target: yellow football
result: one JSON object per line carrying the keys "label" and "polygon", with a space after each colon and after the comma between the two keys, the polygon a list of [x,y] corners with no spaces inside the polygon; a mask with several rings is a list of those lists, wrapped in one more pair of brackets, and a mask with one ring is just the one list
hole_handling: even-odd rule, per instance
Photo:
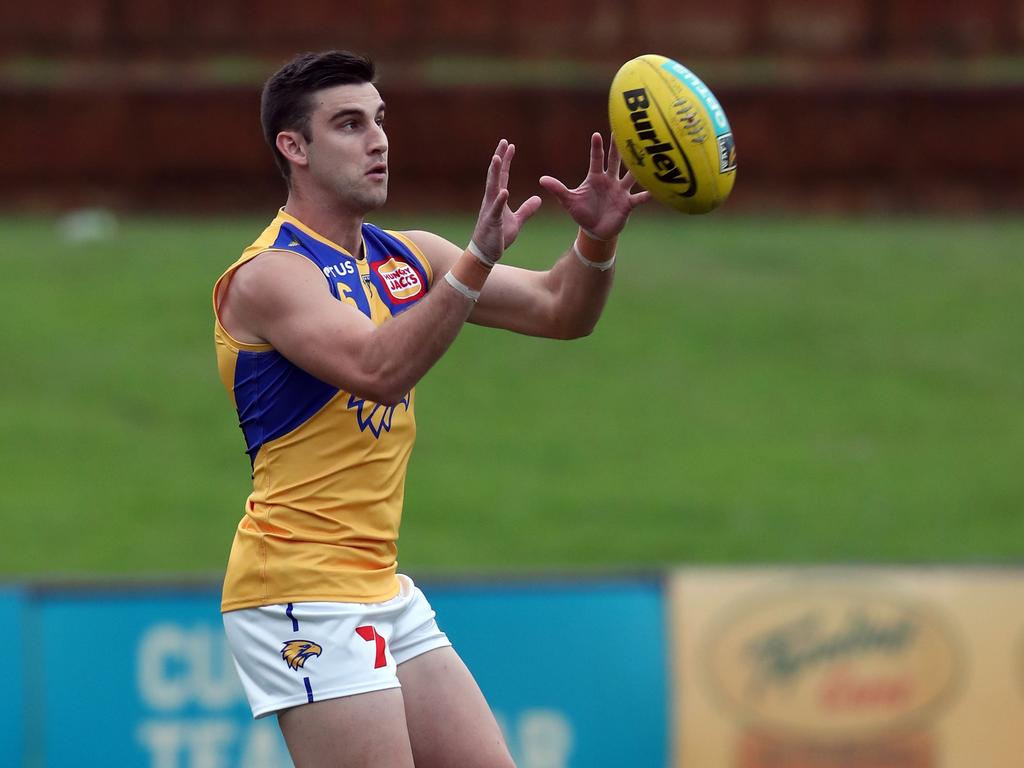
{"label": "yellow football", "polygon": [[682,212],[696,214],[709,212],[727,199],[734,185],[737,166],[734,139],[725,111],[709,88],[691,71],[677,62],[660,55],[648,54],[631,60],[621,67],[612,82],[609,98],[609,120],[620,155],[640,185],[651,192],[655,199]]}

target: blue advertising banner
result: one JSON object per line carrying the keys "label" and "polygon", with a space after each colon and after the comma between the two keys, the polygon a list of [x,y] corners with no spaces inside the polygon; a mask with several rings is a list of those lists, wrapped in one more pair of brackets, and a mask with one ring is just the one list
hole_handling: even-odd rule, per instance
{"label": "blue advertising banner", "polygon": [[73,593],[44,596],[38,608],[42,658],[48,660],[42,671],[43,710],[40,722],[48,725],[41,737],[46,768],[81,765],[151,766],[157,768],[240,766],[266,768],[291,765],[273,719],[253,722],[224,639],[219,610],[219,597],[215,592],[175,593],[157,592],[99,595]]}
{"label": "blue advertising banner", "polygon": [[[273,717],[253,722],[227,648],[219,613],[218,594],[212,589],[155,590],[53,591],[35,592],[23,611],[25,633],[32,636],[41,663],[25,666],[24,689],[30,693],[27,705],[17,704],[5,720],[24,724],[25,765],[52,767],[87,765],[160,768],[283,768],[291,764]],[[441,625],[476,676],[501,723],[520,768],[577,768],[610,765],[667,765],[668,701],[664,608],[661,583],[652,579],[478,585],[422,584]],[[18,609],[16,600],[9,606],[0,591],[0,618]]]}
{"label": "blue advertising banner", "polygon": [[667,764],[667,703],[666,634],[660,585],[652,583],[580,583],[575,585],[547,584],[507,587],[424,588],[441,625],[479,682],[501,724],[519,768],[594,768],[598,766],[663,766]]}
{"label": "blue advertising banner", "polygon": [[25,631],[24,616],[25,594],[20,590],[0,586],[0,628],[3,632],[4,644],[9,652],[0,680],[0,729],[0,754],[14,766],[20,765],[23,760],[26,700],[25,672],[29,667],[23,652],[9,653],[13,649],[31,649],[30,641]]}

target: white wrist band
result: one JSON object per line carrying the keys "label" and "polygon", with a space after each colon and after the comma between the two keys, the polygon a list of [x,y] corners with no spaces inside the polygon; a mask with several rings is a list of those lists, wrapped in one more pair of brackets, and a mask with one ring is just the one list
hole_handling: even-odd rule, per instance
{"label": "white wrist band", "polygon": [[489,268],[492,268],[497,262],[497,260],[493,260],[486,256],[472,239],[466,249],[483,264]]}
{"label": "white wrist band", "polygon": [[450,270],[443,277],[451,287],[468,299],[476,303],[480,296],[480,291],[474,290],[457,279]]}
{"label": "white wrist band", "polygon": [[613,266],[617,256],[614,252],[611,258],[606,261],[598,262],[587,259],[581,252],[576,241],[573,242],[573,250],[579,261],[589,268],[597,269],[601,271],[607,271]]}
{"label": "white wrist band", "polygon": [[608,242],[611,240],[608,238],[602,238],[598,236],[589,230],[580,226],[579,228],[581,232],[591,239],[595,241],[602,242]]}

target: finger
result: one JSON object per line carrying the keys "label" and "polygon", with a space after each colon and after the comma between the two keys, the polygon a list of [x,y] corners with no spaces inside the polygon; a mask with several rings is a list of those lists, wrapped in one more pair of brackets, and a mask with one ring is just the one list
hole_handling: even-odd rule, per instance
{"label": "finger", "polygon": [[636,181],[632,171],[627,169],[626,173],[622,176],[620,180],[624,189],[631,189],[636,183]]}
{"label": "finger", "polygon": [[600,173],[604,172],[604,157],[603,140],[599,132],[595,132],[592,136],[590,155],[590,162],[589,173]]}
{"label": "finger", "polygon": [[504,232],[505,238],[505,248],[510,247],[516,240],[520,231],[528,219],[534,215],[541,206],[541,198],[538,196],[533,196],[528,199],[513,213],[511,217],[506,219]]}
{"label": "finger", "polygon": [[614,175],[617,179],[621,171],[621,161],[617,144],[612,133],[609,139],[608,162],[608,168]]}
{"label": "finger", "polygon": [[549,176],[545,176],[540,179],[541,187],[555,198],[564,209],[568,210],[572,203],[572,199],[573,191],[566,187],[561,181]]}
{"label": "finger", "polygon": [[529,198],[525,201],[514,211],[513,215],[516,220],[517,224],[521,227],[523,223],[537,212],[542,205],[542,201],[541,197],[534,195]]}
{"label": "finger", "polygon": [[568,196],[570,192],[566,185],[556,178],[549,176],[542,176],[539,181],[542,188],[559,198]]}
{"label": "finger", "polygon": [[492,222],[500,226],[502,222],[504,213],[504,208],[507,203],[508,197],[508,189],[500,189],[496,194],[494,200],[491,202],[490,207],[486,214]]}
{"label": "finger", "polygon": [[484,200],[485,205],[493,199],[499,188],[500,176],[501,158],[496,154],[491,157],[486,178]]}
{"label": "finger", "polygon": [[493,154],[490,160],[488,168],[488,181],[497,181],[499,174],[501,162],[501,156],[497,154]]}
{"label": "finger", "polygon": [[653,195],[648,191],[645,190],[638,193],[631,194],[629,197],[629,203],[631,208],[635,208],[651,200]]}
{"label": "finger", "polygon": [[511,161],[515,154],[515,145],[507,142],[507,146],[503,154],[499,182],[500,188],[507,188],[510,170]]}

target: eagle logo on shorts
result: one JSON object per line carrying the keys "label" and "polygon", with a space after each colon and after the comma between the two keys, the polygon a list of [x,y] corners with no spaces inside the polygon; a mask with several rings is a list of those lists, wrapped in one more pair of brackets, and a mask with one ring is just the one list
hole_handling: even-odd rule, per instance
{"label": "eagle logo on shorts", "polygon": [[295,670],[304,667],[305,662],[312,656],[320,656],[322,652],[322,647],[312,641],[302,640],[292,640],[283,643],[281,651],[282,657],[288,666]]}

